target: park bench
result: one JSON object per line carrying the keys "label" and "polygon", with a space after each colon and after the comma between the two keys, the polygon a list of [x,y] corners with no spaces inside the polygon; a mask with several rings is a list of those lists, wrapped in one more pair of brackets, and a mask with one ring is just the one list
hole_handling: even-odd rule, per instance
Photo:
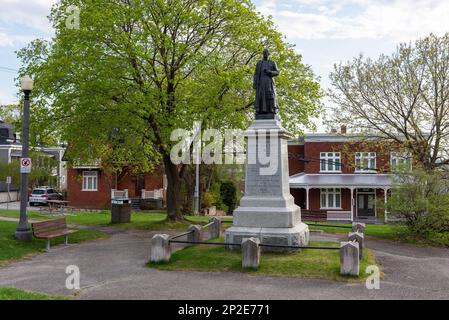
{"label": "park bench", "polygon": [[303,221],[310,221],[314,222],[323,221],[327,221],[327,213],[325,212],[319,211],[305,210],[301,212],[301,216]]}
{"label": "park bench", "polygon": [[69,234],[77,232],[77,230],[68,230],[65,217],[60,219],[56,219],[45,221],[32,223],[32,231],[35,238],[40,239],[46,239],[46,250],[49,251],[50,249],[50,239],[62,236],[66,237],[64,242],[66,246],[68,243],[68,236]]}

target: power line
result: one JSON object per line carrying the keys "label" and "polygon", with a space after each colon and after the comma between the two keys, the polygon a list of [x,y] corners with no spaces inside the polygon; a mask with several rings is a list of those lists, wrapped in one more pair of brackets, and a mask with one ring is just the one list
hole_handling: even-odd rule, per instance
{"label": "power line", "polygon": [[16,73],[20,71],[19,70],[7,67],[4,67],[0,66],[0,71],[12,73]]}

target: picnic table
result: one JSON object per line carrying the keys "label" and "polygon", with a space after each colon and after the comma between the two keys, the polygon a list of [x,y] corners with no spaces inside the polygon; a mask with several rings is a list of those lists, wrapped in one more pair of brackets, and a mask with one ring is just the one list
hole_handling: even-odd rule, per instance
{"label": "picnic table", "polygon": [[[65,211],[70,210],[73,214],[74,207],[67,206],[70,201],[62,200],[47,200],[48,206],[49,212],[50,210],[50,215],[45,215],[48,216],[61,216],[72,215],[70,214],[66,214]],[[54,211],[58,212],[56,214],[52,214],[53,210]]]}

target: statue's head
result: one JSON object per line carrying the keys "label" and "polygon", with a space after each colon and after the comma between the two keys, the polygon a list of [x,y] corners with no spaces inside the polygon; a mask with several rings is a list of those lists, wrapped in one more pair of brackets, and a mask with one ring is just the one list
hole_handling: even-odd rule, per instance
{"label": "statue's head", "polygon": [[266,61],[270,55],[270,53],[268,49],[264,49],[263,52],[263,56]]}

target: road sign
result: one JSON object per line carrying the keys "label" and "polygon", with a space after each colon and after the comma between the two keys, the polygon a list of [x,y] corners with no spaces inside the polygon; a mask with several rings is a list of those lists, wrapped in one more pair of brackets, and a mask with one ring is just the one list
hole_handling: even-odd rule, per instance
{"label": "road sign", "polygon": [[21,158],[20,161],[20,173],[31,173],[31,169],[32,163],[31,158]]}
{"label": "road sign", "polygon": [[11,184],[11,176],[7,176],[6,179],[6,184],[9,184],[7,185]]}

